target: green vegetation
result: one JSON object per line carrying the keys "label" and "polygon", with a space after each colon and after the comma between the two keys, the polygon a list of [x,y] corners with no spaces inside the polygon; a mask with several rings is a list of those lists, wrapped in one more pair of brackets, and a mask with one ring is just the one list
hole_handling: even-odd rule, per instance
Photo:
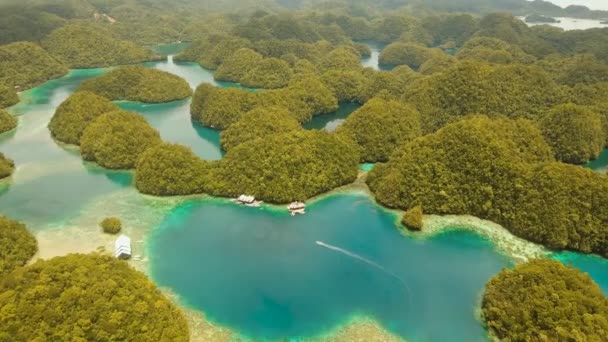
{"label": "green vegetation", "polygon": [[404,213],[401,221],[403,225],[409,229],[418,231],[422,229],[423,225],[423,211],[422,206],[418,205],[408,210]]}
{"label": "green vegetation", "polygon": [[270,89],[281,88],[286,86],[293,75],[293,73],[288,63],[282,60],[275,58],[268,58],[257,62],[255,66],[246,73],[241,80],[241,84],[246,87]]}
{"label": "green vegetation", "polygon": [[178,76],[162,71],[141,66],[125,66],[113,70],[103,75],[83,82],[78,90],[90,91],[111,100],[127,100],[151,103],[157,103],[168,102],[183,99],[192,95],[192,91],[188,83]]}
{"label": "green vegetation", "polygon": [[40,260],[30,266],[18,269],[0,279],[0,306],[2,312],[0,322],[0,340],[24,341],[61,340],[76,340],[87,341],[96,340],[167,341],[189,341],[188,325],[183,315],[156,287],[145,275],[131,268],[127,263],[108,256],[94,255],[71,254],[47,260]]}
{"label": "green vegetation", "polygon": [[13,105],[19,102],[19,98],[13,87],[11,87],[5,84],[0,82],[0,109],[8,107]]}
{"label": "green vegetation", "polygon": [[553,260],[533,260],[517,266],[512,270],[505,269],[488,282],[482,303],[483,316],[491,333],[501,340],[508,341],[522,341],[526,340],[544,341],[603,341],[608,339],[608,300],[602,293],[598,285],[586,274]]}
{"label": "green vegetation", "polygon": [[2,109],[0,109],[0,134],[11,130],[17,127],[17,121],[16,117],[15,117],[6,111]]}
{"label": "green vegetation", "polygon": [[552,17],[542,15],[538,14],[533,14],[525,17],[525,22],[530,23],[560,23],[560,21]]}
{"label": "green vegetation", "polygon": [[100,226],[102,229],[104,233],[111,234],[116,234],[120,232],[122,228],[122,225],[121,220],[115,217],[108,217],[106,218],[100,222]]}
{"label": "green vegetation", "polygon": [[271,134],[291,132],[302,129],[299,123],[288,110],[282,107],[259,107],[245,114],[237,121],[221,133],[221,144],[223,149],[227,151],[242,143],[253,140],[260,137],[264,138]]}
{"label": "green vegetation", "polygon": [[492,66],[480,63],[462,62],[444,72],[415,80],[406,90],[403,99],[414,104],[422,115],[423,129],[427,132],[432,132],[451,122],[469,114],[482,113],[493,116],[505,115],[514,118],[523,118],[538,119],[549,109],[555,105],[563,102],[565,98],[565,92],[543,70],[537,67],[517,64]]}
{"label": "green vegetation", "polygon": [[23,266],[35,255],[38,249],[37,242],[33,235],[29,232],[24,224],[12,220],[6,217],[0,215],[0,277],[4,276],[18,267]]}
{"label": "green vegetation", "polygon": [[354,181],[357,175],[359,156],[351,142],[326,132],[297,130],[291,132],[274,134],[244,142],[229,150],[224,159],[214,162],[205,162],[197,158],[188,148],[166,144],[152,148],[145,152],[138,163],[136,171],[136,186],[141,192],[158,195],[180,195],[204,192],[215,196],[234,197],[244,193],[253,194],[256,198],[275,203],[286,203],[295,200],[303,200]]}
{"label": "green vegetation", "polygon": [[101,115],[108,112],[120,109],[108,99],[87,91],[77,91],[59,105],[49,123],[48,127],[53,138],[64,143],[76,145],[80,145],[80,140],[86,127],[97,118]]}
{"label": "green vegetation", "polygon": [[219,66],[214,75],[215,80],[233,82],[239,83],[244,77],[247,72],[254,69],[263,58],[259,53],[247,48],[243,48],[238,50],[229,57],[225,59],[223,63]]}
{"label": "green vegetation", "polygon": [[500,223],[516,235],[541,244],[553,249],[565,249],[608,255],[608,249],[605,243],[608,233],[603,222],[608,221],[608,213],[603,209],[608,203],[608,176],[583,168],[553,162],[552,152],[536,126],[527,120],[491,119],[484,117],[473,117],[449,125],[432,134],[417,139],[400,147],[384,165],[376,165],[369,174],[367,181],[377,200],[390,207],[406,209],[421,205],[428,214],[469,214]]}
{"label": "green vegetation", "polygon": [[604,146],[606,141],[606,137],[604,132],[600,115],[587,107],[580,106],[572,104],[564,104],[555,107],[546,114],[539,122],[539,126],[547,142],[554,150],[556,159],[569,163],[582,164],[598,157]]}
{"label": "green vegetation", "polygon": [[224,159],[216,164],[210,171],[210,179],[207,184],[209,194],[227,197],[234,197],[244,193],[251,194],[260,199],[275,203],[285,203],[297,200],[303,200],[356,180],[359,157],[355,147],[347,140],[323,131],[300,131],[271,135],[243,143],[229,150]]}
{"label": "green vegetation", "polygon": [[434,49],[430,49],[421,45],[413,43],[408,43],[396,42],[385,47],[380,54],[379,59],[380,64],[385,65],[390,65],[394,66],[399,65],[406,65],[415,70],[419,69],[422,64],[431,58],[443,54],[442,50]]}
{"label": "green vegetation", "polygon": [[60,77],[66,74],[68,70],[64,65],[55,59],[39,46],[33,43],[25,42],[17,42],[8,45],[0,46],[0,82],[8,87],[12,87],[17,86],[23,89],[33,87],[48,80]]}
{"label": "green vegetation", "polygon": [[499,39],[486,37],[477,37],[471,39],[465,43],[462,49],[457,52],[456,57],[461,60],[471,60],[484,61],[489,63],[504,64],[520,63],[527,64],[533,63],[536,59],[535,57],[525,53],[520,47],[511,45]]}
{"label": "green vegetation", "polygon": [[42,42],[42,46],[51,54],[71,68],[93,68],[129,64],[152,60],[156,58],[152,52],[131,42],[118,39],[109,32],[98,26],[75,24],[69,24],[54,31],[45,38]]}
{"label": "green vegetation", "polygon": [[421,135],[420,116],[417,110],[408,105],[392,100],[386,100],[379,98],[374,98],[349,116],[342,125],[337,128],[336,133],[346,135],[355,141],[358,145],[361,158],[361,162],[382,162],[387,160],[396,147]]}
{"label": "green vegetation", "polygon": [[331,70],[324,73],[321,78],[322,82],[331,90],[335,98],[340,102],[352,102],[356,101],[359,94],[362,90],[363,86],[366,84],[367,80],[359,71],[349,71]]}
{"label": "green vegetation", "polygon": [[0,152],[0,180],[4,178],[9,177],[14,172],[15,166],[13,161]]}
{"label": "green vegetation", "polygon": [[200,159],[194,154],[190,148],[175,144],[162,143],[149,148],[142,154],[137,163],[135,175],[135,186],[142,193],[160,196],[187,195],[197,193],[203,193],[205,189],[206,175],[209,167],[208,163]]}
{"label": "green vegetation", "polygon": [[86,127],[80,141],[81,143],[81,154],[84,160],[93,161],[106,168],[113,169],[131,169],[135,167],[137,159],[148,148],[160,143],[161,141],[159,132],[153,128],[149,126],[148,122],[139,114],[132,112],[128,112],[121,110],[115,110],[101,115]]}

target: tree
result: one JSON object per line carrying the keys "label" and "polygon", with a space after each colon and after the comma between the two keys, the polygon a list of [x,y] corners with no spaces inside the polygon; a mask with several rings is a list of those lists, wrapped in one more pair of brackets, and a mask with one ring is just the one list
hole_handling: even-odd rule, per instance
{"label": "tree", "polygon": [[361,162],[383,162],[387,160],[396,147],[421,135],[420,116],[415,108],[397,101],[374,98],[353,113],[337,128],[336,133],[345,135],[354,140],[359,148]]}
{"label": "tree", "polygon": [[2,109],[0,109],[0,134],[11,130],[17,127],[17,119],[12,115],[6,111]]}
{"label": "tree", "polygon": [[322,82],[331,90],[339,102],[354,102],[357,98],[367,80],[359,71],[351,71],[329,70],[322,75],[321,78]]}
{"label": "tree", "polygon": [[224,60],[224,61],[218,68],[214,75],[214,79],[221,81],[234,82],[240,82],[248,71],[253,69],[263,58],[262,55],[248,48],[244,48],[238,50],[233,54]]}
{"label": "tree", "polygon": [[431,58],[438,55],[443,55],[442,51],[438,49],[431,49],[415,43],[409,43],[395,42],[385,47],[380,54],[379,59],[380,64],[393,66],[400,65],[406,65],[415,70],[418,70],[422,64]]}
{"label": "tree", "polygon": [[192,95],[192,91],[188,83],[183,79],[173,74],[155,69],[138,66],[125,66],[113,70],[103,75],[83,82],[78,89],[80,91],[89,91],[112,100],[124,100],[137,101],[149,103],[158,103],[175,101],[186,98]]}
{"label": "tree", "polygon": [[8,87],[18,87],[25,89],[33,87],[51,79],[57,78],[65,75],[68,71],[65,65],[59,62],[55,59],[47,52],[39,46],[33,43],[27,42],[17,42],[6,45],[0,47],[0,83],[4,84]]}
{"label": "tree", "polygon": [[0,279],[0,292],[4,294],[0,299],[1,316],[0,323],[0,340],[29,341],[56,339],[89,341],[93,340],[166,341],[189,341],[188,324],[182,313],[172,304],[144,274],[133,269],[125,262],[112,257],[93,254],[70,254],[65,256],[39,261],[27,267],[18,268]]}
{"label": "tree", "polygon": [[605,145],[606,139],[602,124],[602,120],[598,113],[589,108],[572,104],[563,104],[552,108],[539,122],[539,126],[547,142],[554,150],[556,159],[569,163],[580,164],[588,162],[589,160],[597,158]]}
{"label": "tree", "polygon": [[10,159],[0,152],[0,180],[4,178],[9,177],[14,172],[15,166],[14,162]]}
{"label": "tree", "polygon": [[4,276],[18,267],[23,266],[35,255],[38,250],[37,242],[33,235],[28,231],[26,226],[20,222],[14,221],[4,216],[0,216],[0,277]]}
{"label": "tree", "polygon": [[19,99],[13,87],[10,86],[1,82],[0,83],[0,109],[8,107],[13,105],[19,102]]}
{"label": "tree", "polygon": [[274,106],[276,107],[258,107],[246,113],[237,121],[221,133],[221,144],[223,149],[227,151],[242,143],[253,140],[257,138],[263,138],[272,134],[283,133],[301,130],[302,128],[299,123],[288,110],[283,107]]}
{"label": "tree", "polygon": [[281,88],[285,87],[289,82],[293,75],[293,72],[287,62],[276,58],[267,58],[258,62],[253,68],[246,72],[241,80],[241,84],[246,87],[270,89]]}
{"label": "tree", "polygon": [[405,226],[409,229],[418,231],[422,229],[423,225],[423,208],[419,205],[407,210],[403,215],[401,222]]}
{"label": "tree", "polygon": [[106,113],[100,116],[89,125],[85,129],[81,139],[81,154],[84,160],[93,161],[104,167],[111,169],[131,169],[135,167],[136,162],[139,157],[146,149],[161,143],[160,135],[158,131],[149,126],[148,122],[140,114],[119,110]]}
{"label": "tree", "polygon": [[461,60],[473,60],[484,61],[489,63],[504,64],[511,64],[515,63],[530,64],[536,61],[536,57],[526,54],[521,48],[509,44],[499,39],[486,37],[476,37],[466,42],[463,47],[456,55],[457,58]]}
{"label": "tree", "polygon": [[69,24],[54,31],[45,38],[42,42],[42,46],[53,56],[71,68],[94,68],[137,63],[157,59],[151,51],[139,46],[134,43],[117,39],[109,32],[98,26],[94,26],[79,24]]}
{"label": "tree", "polygon": [[80,139],[86,127],[97,118],[101,115],[108,112],[120,109],[108,99],[88,91],[77,91],[59,105],[49,123],[48,127],[53,138],[64,143],[76,145],[80,145]]}
{"label": "tree", "polygon": [[120,232],[122,227],[122,223],[121,223],[120,219],[119,219],[115,217],[108,217],[106,218],[100,222],[100,227],[103,229],[104,233],[111,234],[116,234]]}
{"label": "tree", "polygon": [[516,266],[513,270],[505,269],[487,283],[482,302],[482,312],[488,328],[498,339],[507,341],[532,340],[541,340],[564,341],[568,340],[585,341],[600,341],[608,339],[608,300],[602,293],[599,287],[590,277],[574,268],[565,266],[558,261],[538,259]]}

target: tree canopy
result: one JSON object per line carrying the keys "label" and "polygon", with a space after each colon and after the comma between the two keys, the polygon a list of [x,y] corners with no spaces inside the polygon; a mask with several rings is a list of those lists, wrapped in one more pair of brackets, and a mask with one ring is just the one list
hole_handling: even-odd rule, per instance
{"label": "tree canopy", "polygon": [[412,43],[395,42],[385,47],[379,57],[379,64],[396,66],[397,65],[406,65],[415,70],[419,69],[421,65],[431,58],[443,54],[442,50],[436,49],[431,49],[418,44]]}
{"label": "tree canopy", "polygon": [[258,107],[246,113],[237,121],[225,130],[221,132],[221,144],[223,149],[227,151],[242,143],[253,140],[257,138],[264,138],[271,134],[284,133],[303,129],[299,123],[286,108],[276,107]]}
{"label": "tree canopy", "polygon": [[32,234],[28,231],[26,226],[21,223],[0,215],[0,278],[18,267],[23,266],[35,255],[38,249],[36,240]]}
{"label": "tree canopy", "polygon": [[59,141],[69,144],[80,145],[80,140],[85,129],[88,125],[101,115],[108,112],[120,109],[108,99],[88,91],[77,91],[59,105],[50,121],[48,126],[52,136]]}
{"label": "tree canopy", "polygon": [[6,111],[2,109],[0,109],[0,134],[11,130],[17,127],[17,121],[16,117],[15,117]]}
{"label": "tree canopy", "polygon": [[13,87],[10,86],[0,81],[0,109],[8,107],[13,105],[19,102],[19,98]]}
{"label": "tree canopy", "polygon": [[287,62],[276,58],[267,58],[260,61],[258,61],[252,69],[248,70],[240,81],[241,84],[246,87],[256,88],[273,89],[285,87],[289,82],[294,73]]}
{"label": "tree canopy", "polygon": [[148,148],[161,143],[160,135],[158,131],[151,127],[145,119],[137,113],[120,110],[116,110],[101,115],[86,127],[81,138],[81,154],[83,159],[96,162],[103,167],[111,169],[131,169],[135,167],[137,160],[142,153]]}
{"label": "tree canopy", "polygon": [[420,116],[416,109],[408,105],[392,100],[386,100],[379,98],[374,98],[353,113],[337,128],[336,133],[345,135],[351,138],[357,143],[362,162],[383,162],[387,160],[396,147],[421,135]]}
{"label": "tree canopy", "polygon": [[552,108],[539,122],[539,126],[547,142],[554,150],[556,159],[565,162],[579,164],[585,163],[592,159],[597,158],[604,147],[606,142],[606,138],[602,123],[602,119],[598,113],[589,108],[572,104],[563,104]]}
{"label": "tree canopy", "polygon": [[117,38],[110,32],[103,29],[103,27],[78,24],[69,24],[54,31],[42,40],[42,46],[53,56],[67,65],[71,68],[94,68],[137,63],[152,60],[156,58],[152,52],[132,42],[122,40]]}
{"label": "tree canopy", "polygon": [[558,261],[538,259],[519,265],[512,269],[505,269],[487,283],[482,303],[482,312],[488,328],[498,339],[506,341],[535,340],[572,341],[603,341],[608,339],[608,300],[602,293],[599,287],[589,276],[574,268],[565,266]]}
{"label": "tree canopy", "polygon": [[39,340],[86,340],[175,341],[189,341],[188,325],[183,315],[156,287],[144,274],[133,269],[125,262],[108,256],[96,255],[70,254],[46,260],[40,260],[29,266],[17,269],[0,279],[0,317],[0,340],[34,341]]}
{"label": "tree canopy", "polygon": [[0,179],[2,179],[10,176],[14,172],[15,166],[13,161],[5,156],[4,154],[0,152]]}
{"label": "tree canopy", "polygon": [[18,42],[0,46],[0,83],[9,87],[13,87],[17,86],[25,89],[33,87],[51,79],[57,78],[65,75],[68,71],[65,65],[58,61],[38,45],[28,42]]}
{"label": "tree canopy", "polygon": [[127,100],[151,103],[157,103],[168,102],[183,99],[192,95],[192,91],[188,83],[183,79],[173,74],[159,70],[140,66],[125,66],[113,70],[101,76],[84,81],[78,89],[82,91],[90,91],[111,100]]}
{"label": "tree canopy", "polygon": [[240,83],[247,72],[255,68],[258,63],[263,59],[263,56],[255,51],[247,48],[243,48],[236,51],[226,59],[224,61],[218,68],[214,74],[214,79],[221,81],[233,82]]}

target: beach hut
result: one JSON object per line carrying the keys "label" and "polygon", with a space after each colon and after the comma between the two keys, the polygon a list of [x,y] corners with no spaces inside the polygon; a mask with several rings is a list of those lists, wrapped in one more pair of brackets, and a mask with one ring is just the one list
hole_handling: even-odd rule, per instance
{"label": "beach hut", "polygon": [[120,235],[115,242],[115,255],[117,258],[124,259],[129,259],[131,256],[131,239],[124,235]]}

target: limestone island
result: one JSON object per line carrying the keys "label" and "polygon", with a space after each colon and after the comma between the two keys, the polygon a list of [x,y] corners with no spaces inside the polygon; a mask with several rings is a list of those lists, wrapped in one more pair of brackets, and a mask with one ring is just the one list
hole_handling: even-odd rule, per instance
{"label": "limestone island", "polygon": [[549,16],[546,16],[538,14],[533,14],[525,17],[524,21],[527,23],[560,23],[561,21]]}
{"label": "limestone island", "polygon": [[183,99],[192,95],[192,91],[188,83],[180,77],[170,73],[154,69],[141,66],[125,66],[117,68],[102,76],[92,79],[84,81],[78,89],[80,91],[89,91],[111,100],[122,100],[137,101],[147,103],[158,103],[169,102]]}

